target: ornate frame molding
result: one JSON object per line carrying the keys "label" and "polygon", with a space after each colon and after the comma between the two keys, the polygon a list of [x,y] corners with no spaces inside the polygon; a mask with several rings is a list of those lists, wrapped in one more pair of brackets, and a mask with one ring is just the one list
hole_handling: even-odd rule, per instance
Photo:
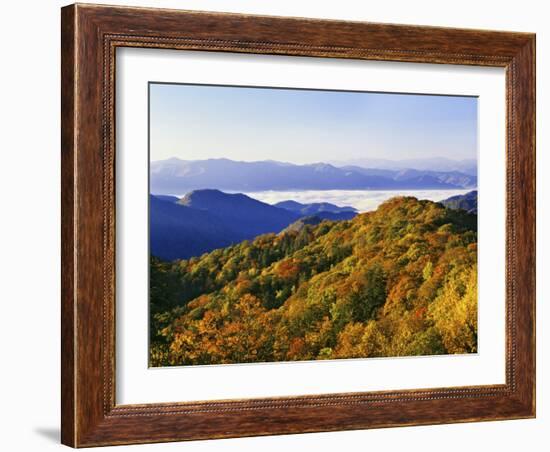
{"label": "ornate frame molding", "polygon": [[[62,8],[62,359],[62,442],[73,447],[289,433],[533,417],[535,413],[535,65],[535,36],[530,34],[271,17],[83,5],[77,4]],[[506,67],[507,140],[506,297],[506,384],[501,385],[274,398],[120,406],[115,404],[115,163],[115,68],[117,47],[139,47],[255,53]]]}

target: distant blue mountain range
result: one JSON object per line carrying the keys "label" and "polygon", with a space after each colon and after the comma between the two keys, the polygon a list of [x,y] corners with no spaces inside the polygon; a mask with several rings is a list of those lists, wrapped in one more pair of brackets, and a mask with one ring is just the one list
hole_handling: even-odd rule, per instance
{"label": "distant blue mountain range", "polygon": [[351,207],[339,207],[328,203],[302,204],[291,201],[279,203],[290,208],[275,206],[253,199],[243,194],[228,194],[218,190],[207,189],[192,191],[180,199],[172,196],[151,195],[149,207],[150,223],[150,250],[152,255],[167,260],[182,259],[200,255],[211,250],[228,246],[267,233],[278,233],[301,218],[315,214],[317,221],[328,220],[345,220],[353,218],[358,213]]}
{"label": "distant blue mountain range", "polygon": [[478,193],[476,189],[463,195],[459,195],[448,198],[440,202],[445,206],[452,209],[461,209],[471,213],[477,214],[478,204]]}
{"label": "distant blue mountain range", "polygon": [[150,189],[152,193],[163,194],[182,194],[190,191],[206,189],[213,187],[223,191],[244,192],[275,190],[281,191],[286,190],[394,190],[477,188],[477,176],[457,171],[445,171],[410,169],[387,169],[367,168],[355,165],[339,167],[325,163],[298,165],[273,161],[242,162],[225,159],[212,159],[196,161],[189,161],[173,158],[165,160],[152,162],[150,168]]}
{"label": "distant blue mountain range", "polygon": [[340,207],[327,202],[304,204],[291,200],[286,201],[282,201],[275,204],[275,206],[298,213],[301,215],[306,216],[330,213],[337,214],[345,214],[352,215],[351,218],[357,214],[357,210],[353,207],[349,206]]}
{"label": "distant blue mountain range", "polygon": [[342,161],[334,160],[330,160],[327,162],[339,167],[353,166],[365,168],[388,170],[401,170],[412,169],[424,171],[449,172],[458,172],[473,176],[477,175],[477,159],[468,159],[456,160],[443,157],[430,157],[428,158],[418,158],[397,160],[370,158],[361,158]]}

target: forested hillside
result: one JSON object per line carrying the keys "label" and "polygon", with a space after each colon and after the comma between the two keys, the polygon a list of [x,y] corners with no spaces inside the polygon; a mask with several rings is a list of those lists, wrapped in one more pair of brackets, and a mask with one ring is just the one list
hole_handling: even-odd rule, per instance
{"label": "forested hillside", "polygon": [[290,228],[279,234],[267,234],[187,260],[164,262],[152,257],[150,278],[151,316],[151,347],[150,362],[151,366],[281,361],[416,355],[477,352],[477,216],[461,210],[451,210],[439,204],[410,197],[399,197],[385,202],[376,211],[361,214],[348,221],[327,221]]}

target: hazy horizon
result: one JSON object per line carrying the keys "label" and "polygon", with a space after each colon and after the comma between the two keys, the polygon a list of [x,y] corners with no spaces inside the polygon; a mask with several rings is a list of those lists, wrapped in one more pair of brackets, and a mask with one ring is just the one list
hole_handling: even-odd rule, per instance
{"label": "hazy horizon", "polygon": [[292,165],[308,165],[320,163],[330,164],[334,166],[344,166],[352,164],[351,162],[362,160],[367,161],[383,161],[395,163],[398,163],[410,161],[423,161],[432,159],[435,160],[446,160],[452,162],[477,161],[477,158],[454,159],[438,156],[424,158],[410,159],[397,159],[373,158],[342,160],[338,161],[330,160],[321,160],[304,163],[295,163],[276,159],[252,160],[237,160],[224,157],[210,157],[194,159],[188,159],[175,156],[171,156],[166,158],[155,160],[151,159],[151,162],[156,162],[174,159],[184,161],[197,161],[220,160],[225,160],[237,162],[251,163],[260,162],[273,162]]}
{"label": "hazy horizon", "polygon": [[291,89],[168,84],[152,83],[150,87],[150,159],[154,161],[176,158],[183,160],[202,160],[223,158],[245,162],[270,160],[294,164],[331,163],[358,160],[379,159],[397,161],[416,159],[444,158],[457,161],[466,160],[477,160],[477,98],[473,97]]}

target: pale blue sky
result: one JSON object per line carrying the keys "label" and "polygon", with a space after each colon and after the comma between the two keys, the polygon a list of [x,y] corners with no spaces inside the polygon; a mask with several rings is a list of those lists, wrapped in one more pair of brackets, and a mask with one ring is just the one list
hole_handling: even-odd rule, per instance
{"label": "pale blue sky", "polygon": [[163,84],[150,84],[150,143],[151,161],[174,157],[187,160],[198,160],[210,158],[226,158],[243,161],[274,160],[303,164],[324,161],[370,158],[382,158],[396,160],[414,158],[445,157],[458,160],[476,158],[477,150],[477,98],[464,97],[354,92]]}

